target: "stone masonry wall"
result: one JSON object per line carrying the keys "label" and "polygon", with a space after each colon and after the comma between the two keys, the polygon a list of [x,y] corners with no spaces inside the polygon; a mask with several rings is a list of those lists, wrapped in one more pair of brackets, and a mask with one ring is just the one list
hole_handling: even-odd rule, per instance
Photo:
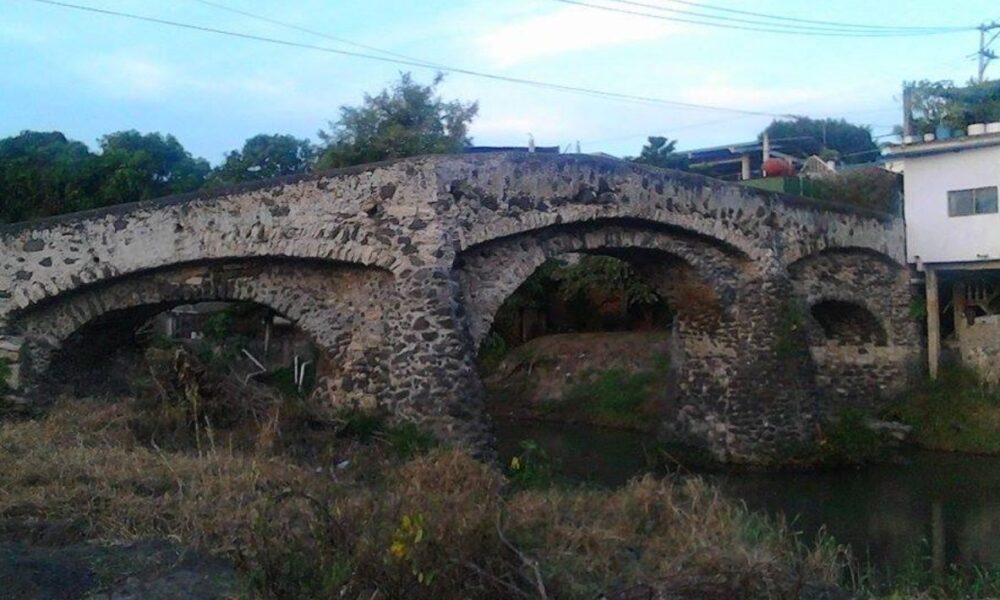
{"label": "stone masonry wall", "polygon": [[[677,352],[687,383],[676,414],[664,416],[664,431],[676,430],[729,459],[752,460],[787,437],[806,436],[817,413],[815,366],[804,332],[788,337],[786,313],[790,297],[804,303],[836,288],[813,279],[827,277],[855,281],[859,293],[865,276],[860,265],[900,263],[903,259],[903,229],[899,219],[767,193],[692,175],[589,156],[497,155],[425,157],[109,209],[0,229],[0,350],[22,362],[41,338],[55,348],[90,318],[125,307],[175,301],[164,289],[188,290],[179,295],[223,296],[215,282],[291,316],[325,348],[344,357],[342,372],[332,378],[327,395],[377,403],[452,440],[485,449],[490,443],[474,361],[477,346],[504,297],[547,256],[568,251],[616,253],[644,270],[664,289],[689,299],[678,323],[681,344]],[[891,345],[908,350],[912,340],[899,322],[898,304],[906,293],[905,280],[890,278],[867,290],[864,305],[886,325]],[[860,264],[816,259],[841,249],[862,249]],[[229,277],[217,274],[227,264],[245,274]],[[212,294],[192,282],[201,276],[211,280]],[[188,269],[208,269],[207,275],[190,275]]]}

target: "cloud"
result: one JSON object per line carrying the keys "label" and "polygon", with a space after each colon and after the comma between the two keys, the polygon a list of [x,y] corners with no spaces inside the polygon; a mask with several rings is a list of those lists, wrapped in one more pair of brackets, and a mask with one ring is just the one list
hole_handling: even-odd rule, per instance
{"label": "cloud", "polygon": [[713,106],[772,112],[783,112],[791,108],[805,106],[828,95],[823,90],[801,87],[763,87],[756,85],[744,85],[736,84],[724,77],[716,76],[685,90],[682,95],[682,101]]}
{"label": "cloud", "polygon": [[0,41],[9,42],[26,45],[40,45],[50,41],[50,37],[44,33],[41,29],[31,27],[14,22],[0,22]]}
{"label": "cloud", "polygon": [[245,101],[265,102],[271,105],[296,98],[294,81],[277,79],[273,76],[266,77],[242,74],[234,76],[214,76],[194,70],[181,68],[169,63],[142,56],[133,52],[100,55],[83,61],[77,65],[76,71],[80,76],[105,95],[132,100],[176,102],[183,99],[202,98],[223,98],[228,97]]}
{"label": "cloud", "polygon": [[570,6],[546,14],[521,17],[513,22],[478,32],[476,42],[481,52],[495,67],[504,68],[535,59],[582,51],[611,47],[659,39],[676,34],[684,30],[682,26],[660,21],[576,6]]}
{"label": "cloud", "polygon": [[123,54],[107,54],[88,59],[77,65],[77,71],[84,79],[110,96],[135,100],[154,100],[170,93],[171,89],[176,89],[178,74],[165,64],[141,57]]}

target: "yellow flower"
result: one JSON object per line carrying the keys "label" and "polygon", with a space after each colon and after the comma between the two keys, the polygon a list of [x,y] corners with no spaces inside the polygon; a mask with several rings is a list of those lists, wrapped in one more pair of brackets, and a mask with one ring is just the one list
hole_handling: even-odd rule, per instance
{"label": "yellow flower", "polygon": [[516,470],[520,470],[521,466],[521,462],[519,457],[515,456],[511,459],[510,465],[511,469]]}
{"label": "yellow flower", "polygon": [[404,542],[398,541],[394,541],[390,547],[389,551],[391,555],[397,558],[404,558],[407,554],[407,548]]}

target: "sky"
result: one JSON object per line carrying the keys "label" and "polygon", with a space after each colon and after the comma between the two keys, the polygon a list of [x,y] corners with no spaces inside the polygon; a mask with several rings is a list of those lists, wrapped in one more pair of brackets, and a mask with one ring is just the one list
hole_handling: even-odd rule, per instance
{"label": "sky", "polygon": [[[842,118],[871,126],[876,135],[887,134],[900,120],[900,82],[919,79],[966,81],[975,74],[978,31],[926,36],[847,38],[731,30],[604,11],[554,0],[284,0],[210,0],[215,3],[426,62],[505,76],[682,102],[770,113]],[[430,81],[435,71],[74,10],[27,0],[0,0],[0,138],[26,130],[58,130],[95,148],[102,134],[127,129],[174,134],[192,153],[215,163],[257,133],[287,133],[316,140],[316,132],[337,118],[339,106],[360,104],[365,92],[376,93],[410,70],[418,81]],[[526,145],[530,134],[538,144],[625,156],[637,154],[648,135],[666,135],[686,149],[752,140],[773,118],[595,97],[450,73],[440,87],[442,97],[480,103],[470,131],[476,145]],[[807,19],[894,26],[971,26],[1000,17],[996,0],[830,0],[823,2],[704,0],[701,4]],[[197,0],[65,0],[76,4],[334,49],[371,53],[352,45],[229,12]],[[668,0],[642,0],[643,4],[698,11],[703,10]],[[656,11],[610,0],[586,1],[645,12]],[[1000,78],[1000,60],[986,74]]]}

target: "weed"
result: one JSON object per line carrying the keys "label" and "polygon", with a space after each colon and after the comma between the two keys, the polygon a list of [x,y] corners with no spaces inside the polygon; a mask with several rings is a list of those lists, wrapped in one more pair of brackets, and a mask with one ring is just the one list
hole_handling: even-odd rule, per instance
{"label": "weed", "polygon": [[[121,540],[167,537],[235,559],[259,598],[475,598],[528,597],[591,598],[645,585],[666,597],[793,597],[804,581],[834,582],[835,548],[805,549],[781,522],[767,519],[723,498],[717,489],[698,479],[675,480],[646,477],[613,491],[541,485],[542,475],[550,471],[538,446],[527,444],[510,476],[538,480],[538,485],[509,484],[499,472],[454,449],[433,449],[405,462],[394,458],[375,463],[362,460],[362,452],[383,448],[383,444],[353,445],[352,465],[341,470],[306,468],[279,454],[264,458],[216,448],[198,455],[184,451],[163,451],[140,444],[127,426],[136,405],[80,403],[59,405],[46,419],[3,426],[0,438],[0,515],[26,515],[42,521],[80,520],[90,536]],[[352,427],[378,440],[378,429],[355,418]]]}
{"label": "weed", "polygon": [[927,379],[914,388],[901,395],[884,411],[887,417],[899,420],[913,427],[913,440],[923,447],[939,450],[981,453],[1000,453],[1000,390],[992,390],[982,382],[974,371],[960,367],[943,368],[936,380]]}
{"label": "weed", "polygon": [[414,423],[407,422],[387,428],[383,431],[383,436],[393,451],[396,457],[403,459],[409,459],[426,452],[437,446],[437,441],[432,435],[421,429]]}
{"label": "weed", "polygon": [[12,375],[12,370],[7,358],[0,358],[0,395],[8,391],[9,380]]}
{"label": "weed", "polygon": [[501,364],[509,349],[508,344],[504,337],[492,330],[480,346],[478,361],[479,367],[482,373],[492,373]]}
{"label": "weed", "polygon": [[522,451],[512,458],[506,468],[506,472],[511,483],[516,487],[521,489],[545,487],[552,482],[554,475],[554,467],[552,461],[544,449],[533,440],[523,440],[520,445]]}

